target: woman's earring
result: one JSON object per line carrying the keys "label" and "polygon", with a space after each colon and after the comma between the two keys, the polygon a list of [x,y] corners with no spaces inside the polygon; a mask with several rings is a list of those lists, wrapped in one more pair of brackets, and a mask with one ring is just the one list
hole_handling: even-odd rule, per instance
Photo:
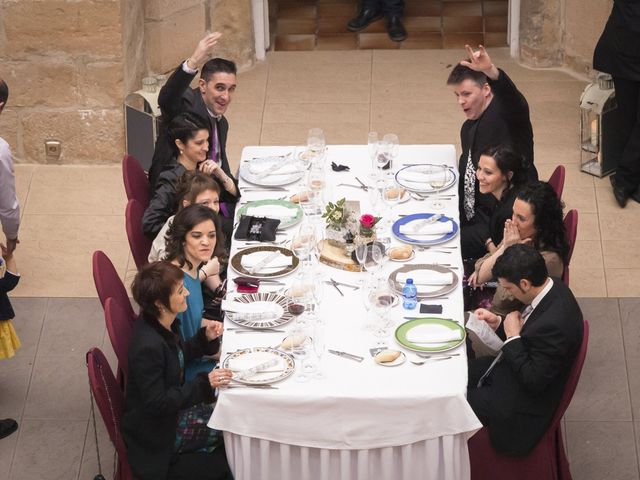
{"label": "woman's earring", "polygon": [[183,150],[178,151],[180,152],[180,156],[181,155],[183,154]]}

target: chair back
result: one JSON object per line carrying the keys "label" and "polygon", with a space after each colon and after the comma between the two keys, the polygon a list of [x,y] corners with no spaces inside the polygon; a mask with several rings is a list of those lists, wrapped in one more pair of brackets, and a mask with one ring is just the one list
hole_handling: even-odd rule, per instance
{"label": "chair back", "polygon": [[148,263],[148,256],[151,249],[152,241],[145,236],[142,229],[142,220],[145,209],[136,199],[130,199],[127,205],[125,213],[126,231],[131,252],[138,269]]}
{"label": "chair back", "polygon": [[105,321],[111,344],[118,360],[118,381],[123,392],[125,391],[128,371],[128,348],[133,332],[132,324],[127,313],[117,301],[113,298],[108,298],[105,307]]}
{"label": "chair back", "polygon": [[569,283],[569,268],[570,262],[574,249],[577,236],[578,216],[578,211],[572,208],[566,215],[563,221],[567,237],[567,241],[569,248],[566,261],[564,265],[562,280],[568,287]]}
{"label": "chair back", "polygon": [[126,195],[128,200],[135,199],[139,201],[145,210],[148,206],[150,202],[150,185],[146,174],[137,159],[131,155],[125,154],[123,158],[122,166],[123,170],[123,178]]}
{"label": "chair back", "polygon": [[113,297],[126,312],[131,322],[135,321],[136,315],[132,306],[125,287],[120,278],[113,264],[104,252],[98,250],[93,253],[92,261],[93,277],[99,299],[104,309],[107,298]]}
{"label": "chair back", "polygon": [[106,427],[109,437],[115,448],[118,458],[114,480],[131,480],[133,476],[127,461],[126,448],[120,432],[121,420],[124,408],[124,397],[120,389],[106,358],[100,349],[92,348],[86,355],[90,387],[93,398]]}
{"label": "chair back", "polygon": [[558,165],[550,177],[548,182],[552,187],[556,193],[557,196],[560,200],[562,197],[563,189],[564,187],[566,170],[563,165]]}

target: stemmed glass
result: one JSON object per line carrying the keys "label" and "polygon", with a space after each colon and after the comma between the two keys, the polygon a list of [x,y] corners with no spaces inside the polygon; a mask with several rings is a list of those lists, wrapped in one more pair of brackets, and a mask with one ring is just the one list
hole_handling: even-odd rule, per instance
{"label": "stemmed glass", "polygon": [[375,243],[369,246],[369,252],[371,263],[367,270],[374,272],[374,274],[379,271],[382,265],[384,259],[384,255],[382,249],[379,244]]}
{"label": "stemmed glass", "polygon": [[306,265],[310,265],[310,255],[312,250],[315,246],[316,241],[315,234],[316,230],[313,224],[307,223],[303,223],[300,227],[298,231],[294,236],[291,243],[291,247],[295,255]]}
{"label": "stemmed glass", "polygon": [[378,133],[373,131],[368,133],[368,151],[372,167],[375,173],[377,167],[377,159],[378,155],[379,145]]}
{"label": "stemmed glass", "polygon": [[389,215],[387,221],[388,226],[390,229],[393,222],[393,207],[399,203],[401,195],[401,190],[398,186],[393,177],[392,176],[385,179],[385,180],[382,192],[382,198],[388,208]]}
{"label": "stemmed glass", "polygon": [[308,133],[307,140],[307,151],[309,156],[312,160],[319,156],[323,154],[326,146],[325,136],[323,130],[320,128],[311,128]]}
{"label": "stemmed glass", "polygon": [[296,328],[292,332],[295,337],[303,338],[303,340],[293,344],[292,353],[298,365],[298,371],[295,378],[297,382],[305,382],[309,380],[309,372],[314,370],[306,365],[305,361],[308,357],[311,347],[311,340],[304,329]]}
{"label": "stemmed glass", "polygon": [[444,208],[444,205],[437,196],[441,188],[445,186],[447,179],[448,168],[444,165],[435,165],[430,169],[429,180],[429,184],[435,191],[436,196],[432,205],[435,210],[439,210]]}
{"label": "stemmed glass", "polygon": [[326,349],[326,331],[324,326],[318,323],[315,327],[313,331],[313,336],[312,340],[313,350],[317,359],[317,364],[315,372],[313,377],[317,379],[322,379],[326,378],[326,375],[322,368],[322,359]]}
{"label": "stemmed glass", "polygon": [[307,309],[308,293],[308,285],[303,276],[297,276],[293,281],[286,295],[287,301],[287,309],[290,314],[294,316],[296,325],[300,325],[305,323],[301,316]]}
{"label": "stemmed glass", "polygon": [[383,137],[383,143],[385,146],[388,159],[389,163],[389,169],[393,169],[394,161],[397,157],[399,152],[399,140],[396,134],[391,133],[387,134]]}
{"label": "stemmed glass", "polygon": [[395,295],[386,279],[378,279],[377,285],[375,289],[369,296],[370,301],[377,315],[377,320],[374,326],[373,333],[378,339],[378,345],[381,346],[385,344],[383,339],[389,335],[391,324],[388,315],[393,305],[395,299]]}

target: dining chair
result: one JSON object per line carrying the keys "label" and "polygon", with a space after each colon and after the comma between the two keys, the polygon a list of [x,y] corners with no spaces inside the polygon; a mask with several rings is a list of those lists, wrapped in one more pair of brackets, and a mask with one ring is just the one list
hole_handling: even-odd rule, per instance
{"label": "dining chair", "polygon": [[569,268],[570,262],[574,249],[577,236],[578,214],[577,210],[573,209],[566,214],[563,221],[565,228],[569,248],[563,270],[562,279],[565,285],[569,286]]}
{"label": "dining chair", "polygon": [[93,277],[97,293],[103,309],[108,298],[113,297],[126,312],[129,319],[132,325],[136,315],[124,285],[119,276],[113,264],[104,252],[98,250],[93,253],[92,260]]}
{"label": "dining chair", "polygon": [[[90,388],[93,399],[100,413],[107,430],[109,437],[115,448],[117,458],[113,480],[133,480],[133,476],[127,460],[125,444],[120,432],[120,427],[124,406],[124,396],[118,385],[107,359],[99,348],[92,348],[86,353],[86,358]],[[92,404],[92,413],[94,416]]]}
{"label": "dining chair", "polygon": [[133,326],[127,312],[118,302],[115,298],[110,297],[106,301],[104,313],[107,331],[114,351],[118,360],[117,377],[118,382],[123,392],[125,391],[128,371],[128,351],[129,343],[133,333]]}
{"label": "dining chair", "polygon": [[521,457],[508,456],[496,452],[491,444],[487,427],[482,428],[468,441],[471,473],[471,480],[572,480],[563,444],[561,426],[560,422],[575,392],[585,360],[589,337],[589,322],[584,319],[583,338],[575,359],[569,373],[565,387],[557,409],[546,432],[536,446],[527,456]]}
{"label": "dining chair", "polygon": [[130,199],[126,207],[125,216],[125,223],[126,231],[131,252],[138,269],[148,263],[148,257],[152,243],[144,234],[142,230],[142,220],[145,210],[138,200],[134,199]]}
{"label": "dining chair", "polygon": [[556,193],[557,197],[561,200],[563,191],[565,179],[566,170],[563,165],[558,165],[550,177],[548,182],[552,187]]}
{"label": "dining chair", "polygon": [[131,155],[125,154],[122,162],[123,178],[126,195],[128,200],[134,199],[138,200],[145,210],[148,206],[150,202],[150,185],[147,176],[138,160]]}

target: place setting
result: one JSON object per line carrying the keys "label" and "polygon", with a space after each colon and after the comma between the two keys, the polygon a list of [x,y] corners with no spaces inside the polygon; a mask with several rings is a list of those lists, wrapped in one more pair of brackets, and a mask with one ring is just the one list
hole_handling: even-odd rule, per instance
{"label": "place setting", "polygon": [[455,220],[442,214],[432,213],[416,213],[403,216],[394,222],[391,229],[394,236],[399,240],[406,243],[422,246],[423,245],[436,245],[445,243],[454,238],[459,233],[459,225]]}
{"label": "place setting", "polygon": [[285,229],[295,225],[302,221],[304,213],[300,205],[287,200],[273,199],[266,199],[262,200],[251,201],[239,208],[237,212],[238,217],[244,216],[263,217],[279,220],[278,228]]}
{"label": "place setting", "polygon": [[389,282],[392,286],[396,294],[402,294],[402,290],[408,278],[411,278],[417,290],[417,294],[418,298],[431,298],[445,295],[455,290],[459,282],[459,277],[451,267],[435,264],[415,264],[403,266],[393,271],[389,277]]}
{"label": "place setting", "polygon": [[[258,157],[246,160],[241,163],[239,171],[240,177],[247,182],[262,187],[274,187],[287,185],[296,182],[302,178],[308,165],[299,159],[291,152],[282,156],[276,156]],[[242,190],[250,190],[252,187],[246,187]]]}
{"label": "place setting", "polygon": [[284,247],[272,245],[261,245],[259,246],[245,248],[237,252],[231,257],[230,264],[233,270],[240,275],[261,279],[276,278],[288,275],[293,272],[298,268],[300,261],[296,256],[292,250]]}
{"label": "place setting", "polygon": [[411,192],[422,194],[436,194],[451,187],[457,183],[457,173],[454,168],[446,165],[423,164],[407,165],[396,172],[395,179],[398,184]]}

